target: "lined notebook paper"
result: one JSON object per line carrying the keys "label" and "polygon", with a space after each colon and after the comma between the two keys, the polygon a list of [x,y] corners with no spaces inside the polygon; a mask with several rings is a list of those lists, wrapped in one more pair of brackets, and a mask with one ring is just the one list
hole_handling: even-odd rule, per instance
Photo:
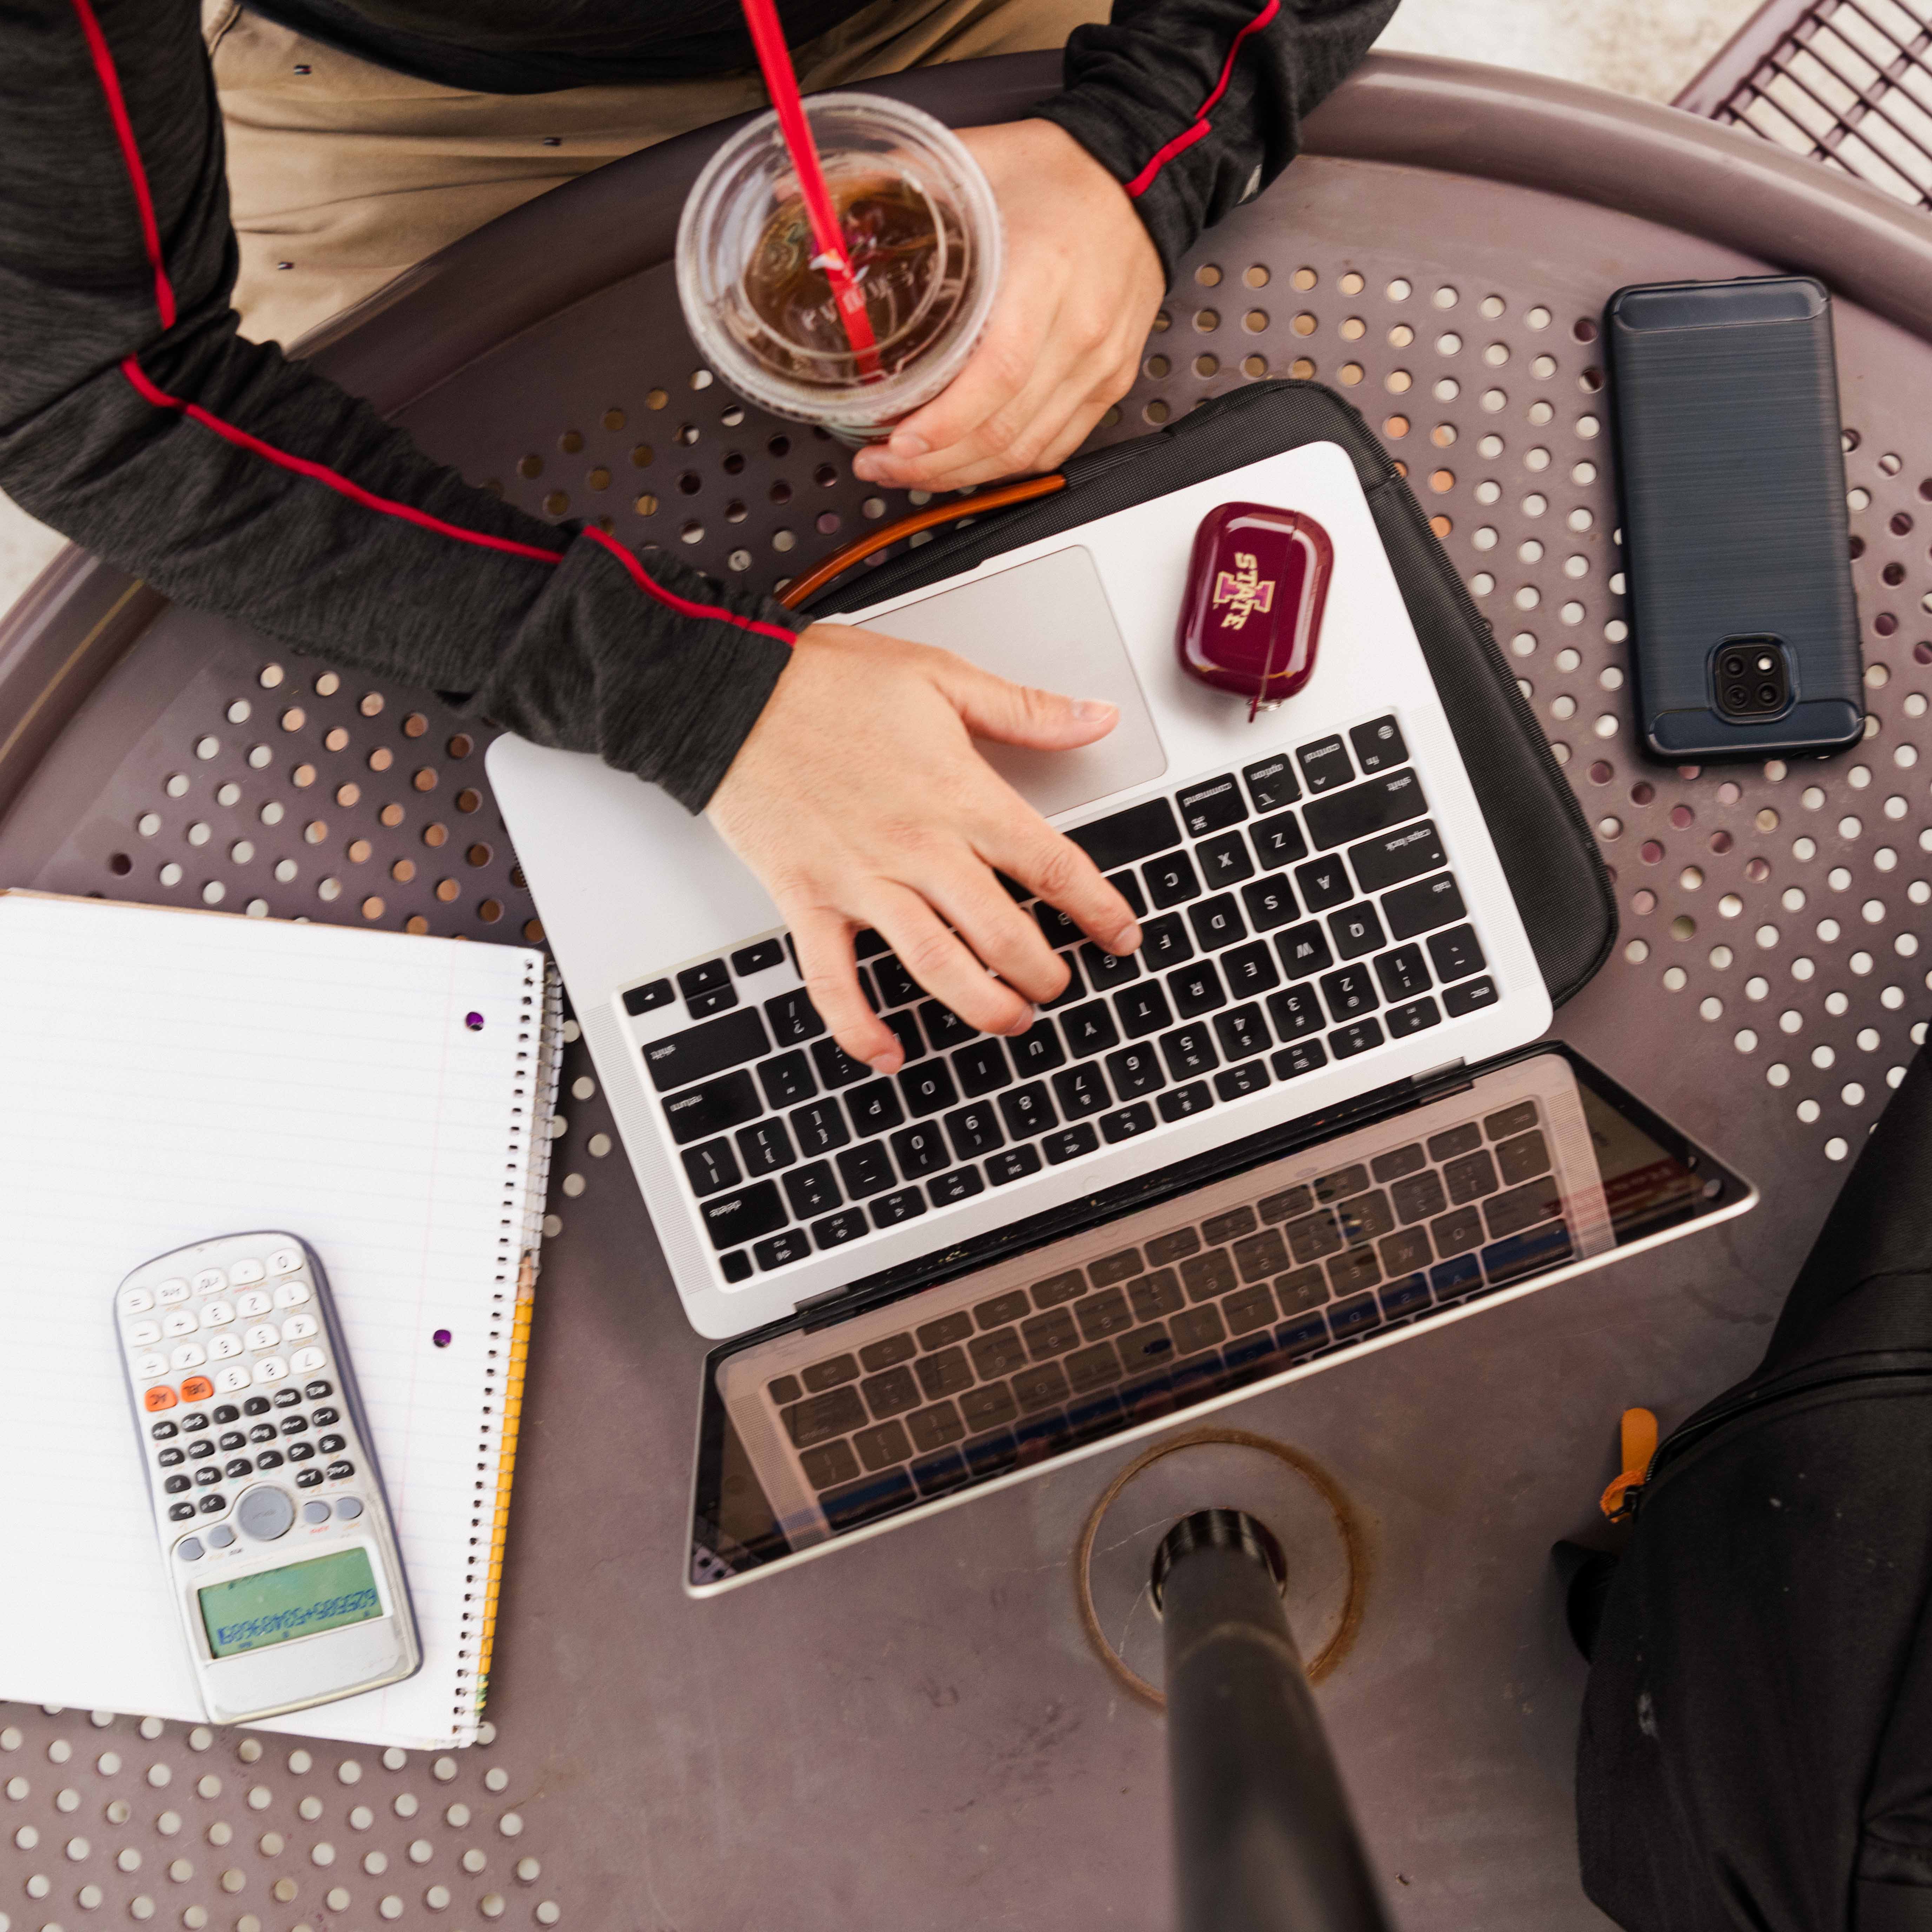
{"label": "lined notebook paper", "polygon": [[202,1715],[178,1615],[169,1597],[110,1311],[115,1285],[140,1262],[190,1240],[248,1229],[287,1228],[319,1252],[332,1287],[399,1533],[426,1660],[407,1682],[271,1721],[262,1728],[372,1744],[428,1748],[471,1742],[478,1720],[496,1533],[508,1487],[503,1421],[516,1402],[518,1282],[539,1236],[555,1069],[555,994],[539,953],[520,948],[0,892],[0,1006],[8,1036],[0,1126],[0,1330],[8,1372],[0,1407],[0,1537],[10,1582],[0,1594],[0,1698],[189,1719]]}

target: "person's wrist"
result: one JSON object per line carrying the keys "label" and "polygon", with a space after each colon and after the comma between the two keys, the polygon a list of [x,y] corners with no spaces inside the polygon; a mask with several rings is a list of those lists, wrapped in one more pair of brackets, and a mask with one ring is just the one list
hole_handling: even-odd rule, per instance
{"label": "person's wrist", "polygon": [[1136,194],[1129,186],[1146,172],[1144,131],[1126,124],[1112,109],[1081,92],[1063,94],[1048,104],[1048,112],[1034,118],[1058,130],[1068,144],[1112,183],[1151,249],[1164,290],[1171,279],[1174,264],[1193,240],[1191,233],[1184,247],[1173,248],[1168,211],[1173,196],[1164,191],[1162,178],[1159,176]]}
{"label": "person's wrist", "polygon": [[1019,124],[1042,144],[1042,153],[1051,157],[1054,166],[1084,180],[1096,191],[1106,188],[1118,192],[1126,209],[1132,212],[1133,203],[1124,179],[1070,130],[1055,121],[1043,116],[1034,116]]}
{"label": "person's wrist", "polygon": [[1131,216],[1135,228],[1146,234],[1136,202],[1129,194],[1124,179],[1067,128],[1045,116],[1033,116],[1012,125],[1022,132],[1034,152],[1028,172],[1034,179],[1074,193],[1093,212],[1112,221],[1120,215]]}

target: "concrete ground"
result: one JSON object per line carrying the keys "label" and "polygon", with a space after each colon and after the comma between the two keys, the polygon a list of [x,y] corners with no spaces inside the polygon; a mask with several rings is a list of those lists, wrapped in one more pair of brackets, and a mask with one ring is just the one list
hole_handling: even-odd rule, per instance
{"label": "concrete ground", "polygon": [[1455,57],[1522,68],[1664,101],[1670,100],[1756,10],[1758,0],[1405,0],[1378,44],[1386,48]]}
{"label": "concrete ground", "polygon": [[[1666,101],[1670,99],[1756,8],[1756,0],[1406,0],[1379,44],[1384,46],[1515,66]],[[0,611],[10,606],[56,551],[61,539],[0,495]]]}

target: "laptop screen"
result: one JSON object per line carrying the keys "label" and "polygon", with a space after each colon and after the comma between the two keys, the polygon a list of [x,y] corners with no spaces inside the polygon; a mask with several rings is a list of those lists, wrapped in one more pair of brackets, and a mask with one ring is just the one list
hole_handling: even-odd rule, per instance
{"label": "laptop screen", "polygon": [[1366,1352],[1750,1207],[1752,1188],[1567,1048],[1546,1044],[1338,1120],[1307,1120],[1010,1231],[1006,1252],[934,1264],[926,1278],[856,1283],[849,1297],[718,1348],[706,1363],[687,1588],[707,1593],[999,1482],[1157,1427],[1217,1400]]}

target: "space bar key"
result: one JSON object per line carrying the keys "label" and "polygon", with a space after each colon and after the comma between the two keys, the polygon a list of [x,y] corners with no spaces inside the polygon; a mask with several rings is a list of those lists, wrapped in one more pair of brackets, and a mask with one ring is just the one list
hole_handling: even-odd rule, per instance
{"label": "space bar key", "polygon": [[1070,830],[1065,836],[1084,850],[1103,872],[1166,850],[1181,842],[1180,828],[1166,797],[1155,797],[1109,816]]}
{"label": "space bar key", "polygon": [[1428,808],[1418,776],[1413,768],[1406,768],[1342,791],[1310,799],[1304,810],[1309,835],[1318,850],[1324,850],[1378,832],[1422,814]]}

